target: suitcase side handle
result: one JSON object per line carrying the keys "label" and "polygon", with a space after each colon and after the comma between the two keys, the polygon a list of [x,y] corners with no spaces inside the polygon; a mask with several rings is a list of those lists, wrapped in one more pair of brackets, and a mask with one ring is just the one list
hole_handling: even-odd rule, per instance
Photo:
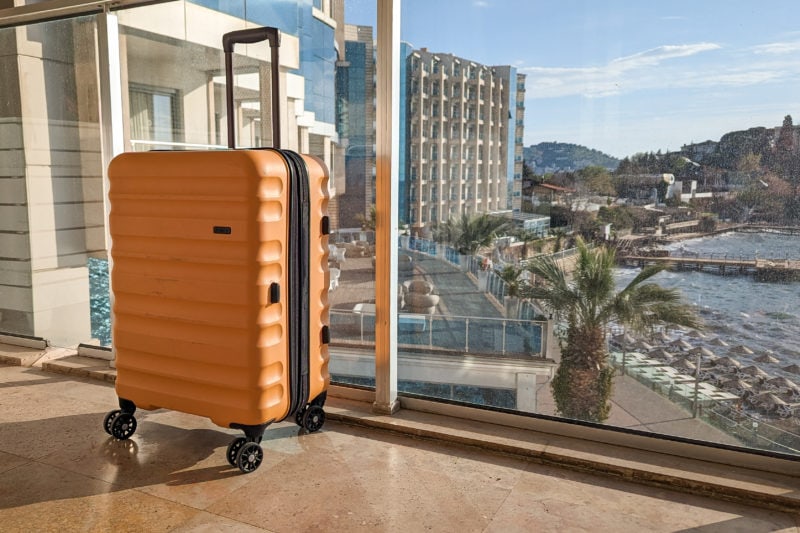
{"label": "suitcase side handle", "polygon": [[278,51],[280,44],[280,31],[273,27],[259,27],[229,32],[223,35],[222,40],[225,62],[228,148],[235,149],[234,101],[233,88],[232,56],[235,44],[249,44],[268,40],[271,51],[271,67],[272,103],[273,146],[279,149],[281,144],[280,131],[279,71],[279,58]]}

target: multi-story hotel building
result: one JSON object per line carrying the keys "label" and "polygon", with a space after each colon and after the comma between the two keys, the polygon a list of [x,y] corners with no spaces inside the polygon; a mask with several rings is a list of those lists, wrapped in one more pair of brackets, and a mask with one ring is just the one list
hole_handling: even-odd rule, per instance
{"label": "multi-story hotel building", "polygon": [[509,184],[521,179],[524,106],[524,76],[510,66],[487,66],[446,53],[433,53],[424,48],[415,51],[405,43],[400,53],[406,57],[401,66],[401,86],[405,115],[405,128],[401,135],[401,153],[405,155],[400,174],[401,192],[400,218],[416,232],[459,215],[508,211],[511,207],[509,200]]}
{"label": "multi-story hotel building", "polygon": [[109,160],[121,151],[223,148],[227,134],[221,33],[257,25],[278,25],[282,33],[280,65],[270,65],[267,43],[239,46],[234,57],[236,134],[237,146],[268,146],[272,144],[269,69],[279,67],[283,147],[318,156],[332,169],[331,192],[344,181],[335,122],[335,68],[344,38],[343,1],[307,2],[250,2],[246,14],[242,3],[207,0],[182,0],[125,10],[113,15],[93,14],[19,28],[0,29],[0,331],[43,337],[63,346],[91,339],[94,328],[90,314],[90,259],[105,260],[109,244],[105,224],[104,172]]}
{"label": "multi-story hotel building", "polygon": [[359,226],[375,201],[375,72],[373,28],[369,26],[344,25],[344,58],[337,63],[336,74],[336,90],[337,128],[340,149],[344,155],[345,172],[344,187],[337,190],[339,223],[339,228],[351,228]]}

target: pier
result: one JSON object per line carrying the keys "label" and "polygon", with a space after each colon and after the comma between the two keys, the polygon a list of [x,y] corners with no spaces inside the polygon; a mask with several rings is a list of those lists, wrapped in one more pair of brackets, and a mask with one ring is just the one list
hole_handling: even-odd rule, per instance
{"label": "pier", "polygon": [[696,271],[707,272],[722,275],[749,275],[760,281],[800,281],[800,260],[795,259],[759,258],[737,258],[725,256],[713,256],[692,255],[655,257],[631,254],[618,257],[620,262],[625,266],[642,267],[655,264],[665,265],[672,270],[683,271]]}

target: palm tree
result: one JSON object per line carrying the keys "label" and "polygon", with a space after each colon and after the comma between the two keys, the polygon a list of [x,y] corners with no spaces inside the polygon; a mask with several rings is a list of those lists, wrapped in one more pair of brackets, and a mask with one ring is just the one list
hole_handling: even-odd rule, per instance
{"label": "palm tree", "polygon": [[506,296],[514,298],[519,296],[526,286],[526,282],[522,279],[520,277],[523,271],[521,268],[510,264],[503,267],[503,269],[497,272],[499,278],[505,283],[506,291]]}
{"label": "palm tree", "polygon": [[439,242],[447,243],[456,248],[461,255],[475,255],[480,248],[490,245],[497,234],[507,228],[507,222],[500,218],[490,216],[485,214],[471,216],[464,214],[459,218],[452,218],[434,229],[434,239]]}
{"label": "palm tree", "polygon": [[699,319],[690,306],[682,302],[679,290],[663,288],[649,280],[664,268],[657,266],[645,267],[623,290],[616,292],[613,274],[615,263],[614,249],[603,247],[589,249],[582,240],[577,239],[578,259],[572,279],[551,256],[538,256],[526,266],[540,283],[526,289],[525,296],[535,299],[558,320],[566,323],[566,332],[561,341],[561,360],[551,385],[558,413],[566,417],[602,423],[609,415],[613,369],[608,363],[605,337],[608,323],[614,321],[635,332],[644,332],[658,324],[679,325],[698,329],[702,327]]}
{"label": "palm tree", "polygon": [[362,231],[372,230],[373,232],[376,228],[377,212],[375,204],[371,205],[367,214],[360,213],[356,215],[356,219],[358,220],[362,227]]}

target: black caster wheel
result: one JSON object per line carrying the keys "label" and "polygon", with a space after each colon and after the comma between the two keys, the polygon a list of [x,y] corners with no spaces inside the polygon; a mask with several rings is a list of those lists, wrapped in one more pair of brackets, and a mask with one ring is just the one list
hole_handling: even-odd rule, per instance
{"label": "black caster wheel", "polygon": [[230,443],[227,449],[226,456],[228,463],[233,466],[237,466],[237,456],[238,452],[247,441],[244,437],[237,437]]}
{"label": "black caster wheel", "polygon": [[132,436],[136,430],[137,424],[135,417],[132,414],[121,412],[116,416],[115,416],[111,422],[111,434],[117,439],[122,440],[126,440]]}
{"label": "black caster wheel", "polygon": [[256,470],[260,465],[263,460],[263,450],[256,442],[245,442],[240,448],[237,453],[236,460],[236,464],[242,473],[250,473]]}
{"label": "black caster wheel", "polygon": [[107,434],[112,435],[112,427],[114,420],[122,411],[118,409],[110,411],[105,417],[104,420],[104,428]]}
{"label": "black caster wheel", "polygon": [[303,418],[303,426],[308,432],[312,433],[318,431],[323,425],[325,421],[325,413],[322,407],[312,405],[305,410]]}
{"label": "black caster wheel", "polygon": [[295,417],[295,421],[298,426],[303,427],[304,427],[303,419],[307,408],[306,408],[296,412]]}

